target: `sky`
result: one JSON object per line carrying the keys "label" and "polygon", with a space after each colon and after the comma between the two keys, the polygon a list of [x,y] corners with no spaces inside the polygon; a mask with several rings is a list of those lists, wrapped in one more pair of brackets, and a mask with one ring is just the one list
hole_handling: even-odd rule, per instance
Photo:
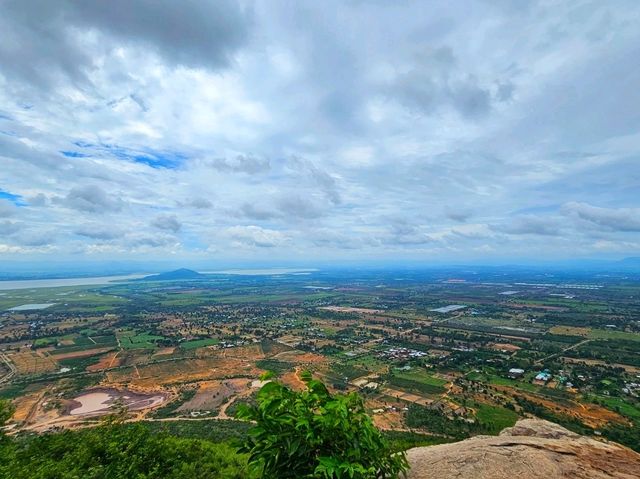
{"label": "sky", "polygon": [[640,255],[640,4],[630,1],[339,1],[120,0],[100,1],[0,0],[0,262],[42,261],[160,260],[221,262],[416,261],[526,261],[584,258],[621,258]]}

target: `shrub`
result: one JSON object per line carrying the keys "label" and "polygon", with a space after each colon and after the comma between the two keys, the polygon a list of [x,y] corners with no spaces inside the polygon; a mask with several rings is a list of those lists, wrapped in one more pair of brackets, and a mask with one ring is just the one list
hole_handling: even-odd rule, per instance
{"label": "shrub", "polygon": [[298,393],[277,382],[269,382],[261,388],[257,395],[257,405],[240,407],[239,418],[255,421],[256,426],[249,430],[249,436],[240,452],[249,453],[249,465],[266,478],[322,478],[326,479],[349,478],[358,479],[397,478],[398,474],[408,469],[405,453],[393,453],[366,413],[362,398],[355,393],[345,394],[331,394],[323,383],[313,379],[309,373],[302,373],[301,378],[306,385],[306,390]]}

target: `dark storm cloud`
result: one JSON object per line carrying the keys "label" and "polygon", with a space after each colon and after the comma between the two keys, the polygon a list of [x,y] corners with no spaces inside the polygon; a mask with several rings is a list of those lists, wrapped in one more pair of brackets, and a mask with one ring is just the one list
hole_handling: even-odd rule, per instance
{"label": "dark storm cloud", "polygon": [[4,33],[0,48],[0,73],[43,86],[63,76],[77,82],[84,81],[89,70],[93,68],[93,58],[84,41],[77,35],[79,31],[101,33],[107,38],[107,46],[138,46],[154,51],[170,63],[192,67],[201,67],[215,69],[227,66],[235,53],[247,40],[251,15],[234,0],[217,0],[213,1],[185,0],[178,2],[170,0],[112,0],[108,1],[36,0],[5,0],[2,5],[0,28]]}

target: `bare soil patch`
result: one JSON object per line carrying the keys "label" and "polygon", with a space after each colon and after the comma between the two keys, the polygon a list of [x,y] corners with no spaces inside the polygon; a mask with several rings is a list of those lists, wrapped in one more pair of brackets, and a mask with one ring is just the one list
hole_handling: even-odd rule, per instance
{"label": "bare soil patch", "polygon": [[146,394],[135,392],[128,390],[120,390],[109,388],[95,388],[97,389],[88,390],[72,399],[66,409],[66,414],[73,416],[90,416],[103,415],[111,412],[113,405],[120,401],[129,411],[136,411],[158,406],[166,400],[167,394],[160,392],[153,394]]}
{"label": "bare soil patch", "polygon": [[64,353],[58,354],[52,354],[51,357],[56,360],[75,358],[86,357],[101,354],[109,351],[113,349],[111,346],[106,348],[100,348],[87,350]]}
{"label": "bare soil patch", "polygon": [[25,375],[42,373],[55,371],[59,369],[59,367],[55,360],[38,351],[23,350],[19,352],[11,354],[10,358],[16,367],[19,374],[25,374]]}
{"label": "bare soil patch", "polygon": [[102,356],[98,362],[87,367],[86,370],[90,372],[94,372],[99,371],[113,367],[116,367],[120,365],[120,351],[115,351],[108,354]]}
{"label": "bare soil patch", "polygon": [[218,381],[208,381],[200,383],[197,393],[192,399],[178,408],[179,412],[190,411],[212,411],[217,409],[230,398],[249,388],[250,382],[248,379],[239,378],[235,379],[229,379]]}

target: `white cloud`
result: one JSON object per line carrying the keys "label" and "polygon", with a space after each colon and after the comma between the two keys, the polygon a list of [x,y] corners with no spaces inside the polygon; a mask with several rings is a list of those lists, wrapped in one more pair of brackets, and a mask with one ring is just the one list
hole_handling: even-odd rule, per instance
{"label": "white cloud", "polygon": [[138,255],[204,257],[222,252],[229,257],[275,258],[412,257],[446,259],[477,256],[599,255],[601,251],[638,255],[639,210],[640,90],[627,87],[640,82],[640,72],[631,61],[640,42],[640,6],[635,2],[591,4],[587,9],[568,3],[530,2],[526,5],[472,3],[463,11],[447,2],[433,2],[427,10],[421,2],[302,2],[286,8],[266,2],[194,1],[118,0],[107,7],[64,0],[58,2],[9,0],[0,21],[4,35],[0,51],[0,223],[4,258],[38,252],[128,258]]}
{"label": "white cloud", "polygon": [[228,228],[226,232],[236,245],[243,246],[254,246],[262,248],[269,248],[284,245],[288,240],[287,236],[283,233],[279,231],[262,228],[253,224],[248,226],[235,226]]}

